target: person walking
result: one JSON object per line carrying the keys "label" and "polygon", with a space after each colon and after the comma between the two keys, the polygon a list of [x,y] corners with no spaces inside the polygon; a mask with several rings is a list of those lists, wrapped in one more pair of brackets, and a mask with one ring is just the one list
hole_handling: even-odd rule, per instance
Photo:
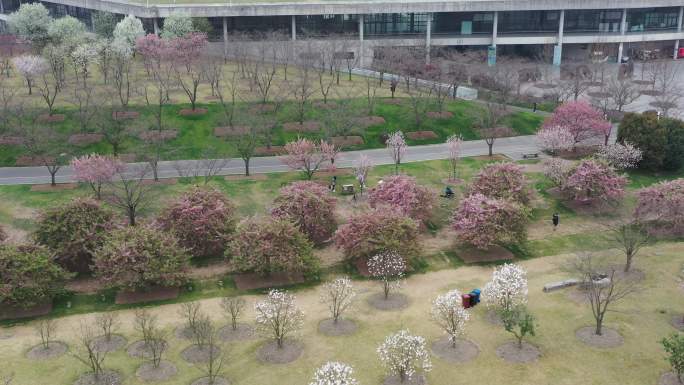
{"label": "person walking", "polygon": [[552,223],[554,227],[553,228],[553,229],[555,232],[559,224],[559,215],[558,213],[554,213],[552,216]]}

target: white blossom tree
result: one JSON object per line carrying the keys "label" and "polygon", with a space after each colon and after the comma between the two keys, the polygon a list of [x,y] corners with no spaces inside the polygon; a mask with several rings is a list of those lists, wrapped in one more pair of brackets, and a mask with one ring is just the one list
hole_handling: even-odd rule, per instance
{"label": "white blossom tree", "polygon": [[455,289],[440,295],[433,301],[431,312],[432,319],[446,332],[454,348],[456,347],[458,338],[463,335],[466,322],[469,320],[470,315],[467,310],[463,307],[462,300],[462,296],[459,291]]}
{"label": "white blossom tree", "polygon": [[185,36],[190,33],[194,31],[191,18],[188,14],[177,13],[171,15],[164,20],[164,25],[163,29],[161,33],[161,37],[167,39],[171,39]]}
{"label": "white blossom tree", "polygon": [[525,304],[527,303],[528,288],[526,272],[521,266],[514,264],[505,264],[496,269],[493,273],[492,280],[486,284],[482,292],[482,296],[488,307],[494,307],[505,310],[510,310],[513,306]]}
{"label": "white blossom tree", "polygon": [[573,167],[573,162],[559,158],[550,158],[542,160],[543,173],[553,184],[561,190],[564,189]]}
{"label": "white blossom tree", "polygon": [[22,4],[17,11],[9,15],[8,24],[10,31],[40,47],[48,41],[48,26],[52,23],[52,19],[47,8],[41,3],[36,2],[34,3],[26,3]]}
{"label": "white blossom tree", "polygon": [[407,149],[407,145],[405,141],[404,135],[401,131],[397,131],[390,134],[386,142],[386,146],[394,162],[395,168],[395,174],[399,175],[398,174],[398,169],[402,159],[405,154]]}
{"label": "white blossom tree", "polygon": [[96,63],[99,57],[99,53],[97,44],[85,43],[77,46],[71,54],[71,59],[78,74],[82,77],[83,83],[83,87],[87,88],[87,79],[90,73],[90,66],[95,63]]}
{"label": "white blossom tree", "polygon": [[384,298],[387,300],[391,291],[399,289],[401,286],[401,279],[403,278],[406,268],[406,264],[402,256],[394,250],[388,250],[371,257],[368,261],[368,270],[371,276],[382,281]]}
{"label": "white blossom tree", "polygon": [[357,161],[354,169],[354,173],[357,180],[359,184],[359,188],[362,195],[363,194],[363,190],[366,184],[367,179],[369,172],[373,169],[373,164],[371,160],[368,156],[364,155],[360,155],[359,159]]}
{"label": "white blossom tree", "polygon": [[86,28],[85,24],[76,18],[68,15],[53,21],[49,26],[47,32],[52,43],[64,48],[67,55],[72,51],[74,47],[83,41],[86,33]]}
{"label": "white blossom tree", "polygon": [[446,141],[448,152],[448,159],[451,166],[451,173],[450,178],[455,181],[457,178],[457,167],[460,160],[462,149],[463,139],[461,135],[451,135]]}
{"label": "white blossom tree", "polygon": [[302,327],[304,314],[295,304],[295,296],[283,291],[273,289],[269,292],[265,300],[255,303],[256,321],[259,331],[274,338],[278,348],[282,348],[286,337],[298,331]]}
{"label": "white blossom tree", "polygon": [[558,126],[551,126],[553,127],[544,128],[537,132],[536,138],[539,148],[543,151],[547,152],[553,156],[557,155],[559,151],[572,149],[575,143],[572,133],[564,127]]}
{"label": "white blossom tree", "polygon": [[600,147],[596,155],[618,170],[623,170],[637,167],[642,158],[642,151],[638,148],[628,142],[623,143],[616,143]]}
{"label": "white blossom tree", "polygon": [[352,367],[346,364],[338,362],[327,362],[315,371],[312,382],[308,385],[359,385],[358,381],[354,377]]}
{"label": "white blossom tree", "polygon": [[426,347],[426,343],[423,337],[411,335],[409,330],[402,330],[386,337],[385,341],[376,349],[382,363],[390,374],[398,377],[401,383],[410,381],[415,374],[421,371],[426,372],[430,371],[432,367],[429,353]]}
{"label": "white blossom tree", "polygon": [[354,288],[350,279],[346,277],[342,277],[326,283],[321,294],[321,302],[327,305],[332,319],[334,323],[337,323],[342,314],[350,308],[356,295]]}
{"label": "white blossom tree", "polygon": [[32,95],[32,90],[36,80],[38,78],[50,70],[47,60],[40,56],[34,55],[22,55],[12,59],[14,65],[16,69],[26,81],[29,95]]}
{"label": "white blossom tree", "polygon": [[116,41],[126,45],[132,49],[135,45],[137,37],[144,36],[145,32],[141,20],[132,15],[128,15],[119,22],[116,26],[113,33],[114,39]]}

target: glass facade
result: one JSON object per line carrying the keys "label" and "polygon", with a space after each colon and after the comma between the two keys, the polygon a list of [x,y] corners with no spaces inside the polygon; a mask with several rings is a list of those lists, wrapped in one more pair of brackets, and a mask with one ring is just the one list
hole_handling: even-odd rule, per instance
{"label": "glass facade", "polygon": [[358,19],[357,15],[328,14],[326,15],[296,16],[296,21],[297,37],[322,37],[332,35],[354,35],[358,36]]}
{"label": "glass facade", "polygon": [[597,32],[602,33],[620,33],[620,24],[622,20],[622,9],[615,10],[569,10],[565,12],[564,28],[564,32],[575,33],[589,32],[593,33]]}
{"label": "glass facade", "polygon": [[464,12],[460,13],[435,13],[433,17],[432,28],[432,33],[438,35],[460,35],[483,34],[491,34],[493,30],[494,13],[490,12]]}
{"label": "glass facade", "polygon": [[427,22],[429,15],[425,13],[396,13],[392,14],[370,14],[364,16],[364,37],[369,37],[407,35],[420,35],[426,33],[427,26]]}
{"label": "glass facade", "polygon": [[627,21],[626,32],[635,32],[661,30],[673,30],[677,28],[679,13],[679,8],[675,7],[668,8],[654,8],[632,9],[627,10]]}
{"label": "glass facade", "polygon": [[291,33],[291,16],[248,16],[244,17],[228,17],[227,23],[229,33],[234,32],[252,33],[277,31],[289,34]]}
{"label": "glass facade", "polygon": [[558,33],[559,27],[560,11],[514,11],[510,12],[499,12],[498,34],[525,34],[548,33]]}

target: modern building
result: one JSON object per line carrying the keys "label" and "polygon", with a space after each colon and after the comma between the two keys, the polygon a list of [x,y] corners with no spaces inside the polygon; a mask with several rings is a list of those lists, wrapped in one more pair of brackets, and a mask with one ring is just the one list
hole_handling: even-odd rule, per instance
{"label": "modern building", "polygon": [[[613,60],[630,55],[636,47],[678,56],[680,40],[684,38],[682,27],[684,0],[396,0],[127,0],[41,0],[55,16],[68,14],[89,22],[91,11],[97,10],[134,15],[144,20],[144,24],[150,32],[159,30],[164,18],[174,13],[181,13],[196,17],[206,17],[214,27],[213,40],[226,42],[232,32],[263,32],[276,30],[285,32],[284,36],[295,41],[345,38],[351,51],[363,58],[372,57],[375,48],[383,46],[423,46],[429,56],[430,47],[449,46],[487,47],[491,63],[495,62],[497,50],[528,45],[541,45],[549,47],[555,64],[578,55],[589,46],[600,45],[610,52]],[[7,14],[18,8],[22,0],[1,0],[0,13]]]}

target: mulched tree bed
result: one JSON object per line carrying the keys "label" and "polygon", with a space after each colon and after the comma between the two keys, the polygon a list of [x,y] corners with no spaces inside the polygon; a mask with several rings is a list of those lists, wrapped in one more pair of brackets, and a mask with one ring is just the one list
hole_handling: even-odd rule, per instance
{"label": "mulched tree bed", "polygon": [[349,135],[351,136],[335,136],[331,138],[332,144],[339,147],[345,147],[359,145],[365,144],[363,138],[360,136]]}
{"label": "mulched tree bed", "polygon": [[147,382],[158,381],[163,381],[167,380],[176,375],[178,371],[175,365],[168,361],[160,361],[159,367],[154,367],[154,365],[150,362],[143,363],[136,371],[136,376],[143,381]]}
{"label": "mulched tree bed", "polygon": [[386,300],[384,296],[384,293],[380,292],[372,295],[368,298],[368,304],[376,309],[386,311],[400,310],[406,308],[409,304],[409,300],[407,296],[403,294],[399,293],[390,293]]}
{"label": "mulched tree bed", "polygon": [[594,215],[613,211],[614,207],[608,202],[603,201],[595,199],[586,200],[569,199],[560,203],[564,206],[578,214],[583,215]]}
{"label": "mulched tree bed", "polygon": [[153,357],[148,346],[146,345],[144,340],[140,340],[132,343],[127,349],[127,353],[130,357],[139,358],[145,358],[149,359]]}
{"label": "mulched tree bed", "polygon": [[59,341],[49,342],[47,349],[41,344],[35,346],[29,350],[26,354],[26,358],[33,360],[45,360],[54,358],[59,357],[66,353],[69,347],[64,343]]}
{"label": "mulched tree bed", "polygon": [[195,336],[193,329],[186,325],[183,325],[176,328],[174,333],[175,337],[179,339],[190,340],[194,338]]}
{"label": "mulched tree bed", "polygon": [[281,155],[285,153],[284,148],[283,146],[260,146],[255,148],[254,154],[258,156],[264,156]]}
{"label": "mulched tree bed", "polygon": [[140,115],[141,114],[137,111],[114,111],[112,114],[112,118],[116,120],[133,119],[137,119]]}
{"label": "mulched tree bed", "polygon": [[47,114],[43,114],[38,116],[37,121],[43,123],[63,122],[65,119],[65,115],[61,114],[55,114],[51,115]]}
{"label": "mulched tree bed", "polygon": [[312,103],[312,106],[317,109],[329,109],[338,108],[337,103],[334,103],[336,102],[329,100],[326,104],[323,100],[319,100]]}
{"label": "mulched tree bed", "polygon": [[20,145],[24,143],[25,138],[20,136],[0,136],[0,145]]}
{"label": "mulched tree bed", "polygon": [[668,372],[661,375],[661,376],[658,383],[660,385],[680,385],[682,384],[677,377],[677,375],[673,372]]}
{"label": "mulched tree bed", "polygon": [[208,95],[210,96],[206,96],[205,95],[204,100],[206,100],[210,101],[219,100],[219,97],[215,95]]}
{"label": "mulched tree bed", "polygon": [[403,99],[395,98],[389,98],[387,99],[381,99],[382,103],[392,105],[400,105],[404,104],[404,100]]}
{"label": "mulched tree bed", "polygon": [[35,192],[50,192],[55,191],[72,190],[78,188],[78,184],[72,183],[58,183],[54,186],[48,183],[49,184],[37,184],[31,186],[30,191]]}
{"label": "mulched tree bed", "polygon": [[305,282],[305,279],[302,273],[295,272],[291,273],[284,272],[280,273],[272,273],[268,276],[264,276],[254,273],[248,273],[238,274],[234,276],[234,281],[238,290],[247,290],[269,288],[287,286]]}
{"label": "mulched tree bed", "polygon": [[336,323],[331,319],[327,319],[320,322],[318,326],[318,331],[322,334],[329,336],[344,336],[354,334],[358,328],[357,324],[354,321],[346,319],[338,319],[338,322]]}
{"label": "mulched tree bed", "polygon": [[213,345],[206,345],[202,346],[196,345],[192,345],[184,349],[181,353],[181,357],[187,362],[195,364],[208,362],[212,353],[212,348],[215,356],[220,352],[220,347]]}
{"label": "mulched tree bed", "polygon": [[99,352],[111,352],[116,351],[120,349],[125,346],[127,342],[126,338],[120,335],[112,335],[109,341],[103,336],[97,337],[93,342],[95,350]]}
{"label": "mulched tree bed", "polygon": [[555,84],[545,83],[535,83],[534,86],[535,87],[539,89],[551,89],[556,88],[556,86]]}
{"label": "mulched tree bed", "polygon": [[127,291],[123,290],[118,292],[115,298],[115,302],[117,305],[126,304],[131,304],[172,299],[174,299],[178,297],[180,290],[178,287],[155,287],[157,288],[152,288],[146,291]]}
{"label": "mulched tree bed", "polygon": [[435,132],[431,131],[415,131],[413,132],[408,132],[406,133],[406,137],[412,140],[419,140],[436,139],[439,137],[438,136]]}
{"label": "mulched tree bed", "polygon": [[364,116],[362,117],[358,117],[354,119],[355,124],[360,128],[367,128],[376,125],[384,124],[386,122],[383,116]]}
{"label": "mulched tree bed", "polygon": [[287,132],[306,133],[316,133],[320,131],[321,124],[317,121],[304,121],[303,123],[295,122],[289,122],[283,124],[283,130]]}
{"label": "mulched tree bed", "polygon": [[47,303],[39,304],[31,307],[25,308],[20,306],[6,305],[4,304],[0,305],[0,320],[14,319],[29,318],[47,315],[51,312],[53,306],[51,301]]}
{"label": "mulched tree bed", "polygon": [[254,328],[248,324],[239,323],[234,331],[231,325],[227,325],[220,329],[219,328],[218,335],[219,339],[225,342],[237,341],[241,341],[248,340],[254,338],[256,334]]}
{"label": "mulched tree bed", "polygon": [[452,112],[448,111],[430,111],[426,113],[427,117],[434,119],[448,119],[453,117],[454,115]]}
{"label": "mulched tree bed", "polygon": [[427,380],[425,376],[421,374],[415,374],[410,378],[403,382],[401,381],[400,377],[395,375],[391,376],[385,378],[382,384],[385,385],[427,385]]}
{"label": "mulched tree bed", "polygon": [[46,157],[45,159],[38,157],[34,157],[26,155],[23,155],[18,157],[15,161],[15,166],[44,166],[46,162],[50,163],[54,162],[54,157]]}
{"label": "mulched tree bed", "polygon": [[684,331],[684,315],[682,314],[677,314],[672,316],[671,321],[671,325],[675,328],[680,331]]}
{"label": "mulched tree bed", "polygon": [[252,174],[248,176],[244,175],[231,175],[225,176],[225,180],[229,181],[246,180],[258,181],[263,180],[267,180],[268,176],[264,174]]}
{"label": "mulched tree bed", "polygon": [[83,133],[81,134],[74,134],[68,137],[68,143],[76,146],[84,146],[100,142],[104,138],[104,134],[92,133]]}
{"label": "mulched tree bed", "polygon": [[269,341],[260,347],[257,352],[257,358],[261,363],[278,364],[286,364],[297,360],[302,354],[304,346],[300,341],[290,340],[285,340],[282,348],[278,348],[276,341]]}
{"label": "mulched tree bed", "polygon": [[260,103],[250,107],[249,112],[254,114],[257,113],[269,113],[275,111],[275,105],[266,103],[267,104],[261,103]]}
{"label": "mulched tree bed", "polygon": [[190,384],[193,385],[230,385],[230,382],[226,379],[222,377],[216,377],[213,382],[213,384],[210,381],[209,377],[203,377]]}
{"label": "mulched tree bed", "polygon": [[537,361],[541,354],[541,350],[537,347],[526,342],[522,342],[522,347],[519,347],[517,342],[510,342],[498,347],[496,351],[497,356],[506,361],[512,363],[528,363]]}
{"label": "mulched tree bed", "polygon": [[143,140],[159,140],[164,141],[174,139],[178,136],[178,130],[171,129],[169,130],[164,130],[160,131],[152,130],[143,131],[138,134],[138,137]]}
{"label": "mulched tree bed", "polygon": [[459,258],[468,264],[472,263],[491,262],[513,260],[514,256],[512,252],[500,246],[494,245],[485,250],[478,249],[473,247],[465,247],[459,250],[457,254]]}
{"label": "mulched tree bed", "polygon": [[658,96],[662,94],[660,91],[656,90],[643,90],[639,92],[641,95],[652,96]]}
{"label": "mulched tree bed", "polygon": [[442,338],[433,342],[431,347],[434,355],[450,363],[465,363],[474,360],[479,354],[479,349],[477,345],[471,341],[463,339],[457,339],[455,348],[448,335]]}
{"label": "mulched tree bed", "polygon": [[624,339],[616,330],[604,327],[602,329],[602,335],[595,335],[595,326],[587,326],[577,330],[575,334],[578,340],[588,345],[599,348],[614,348],[620,346],[624,343]]}
{"label": "mulched tree bed", "polygon": [[204,115],[209,111],[205,108],[195,108],[194,110],[189,108],[185,108],[180,110],[179,111],[179,115],[184,116],[199,116]]}
{"label": "mulched tree bed", "polygon": [[94,377],[93,373],[87,373],[80,376],[78,380],[74,382],[74,385],[119,385],[123,383],[122,377],[118,372],[110,370],[104,370],[98,379]]}
{"label": "mulched tree bed", "polygon": [[238,136],[243,135],[249,132],[250,128],[247,126],[223,126],[221,127],[215,127],[213,131],[214,136],[219,137],[223,137]]}
{"label": "mulched tree bed", "polygon": [[503,322],[500,315],[496,310],[490,309],[485,313],[485,320],[490,323],[490,324],[499,326],[503,326]]}

